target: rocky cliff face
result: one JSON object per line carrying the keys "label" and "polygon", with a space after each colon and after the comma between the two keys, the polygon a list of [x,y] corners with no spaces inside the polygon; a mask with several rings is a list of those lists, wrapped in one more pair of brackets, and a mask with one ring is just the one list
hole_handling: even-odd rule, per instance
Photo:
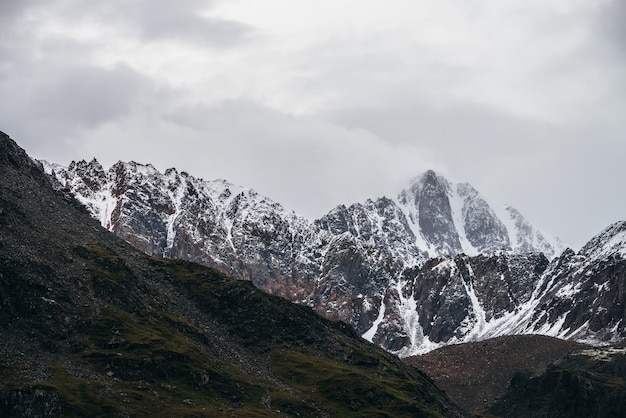
{"label": "rocky cliff face", "polygon": [[[327,317],[347,321],[364,337],[401,356],[419,353],[443,345],[500,335],[532,332],[571,338],[593,338],[603,341],[622,338],[621,307],[608,307],[621,288],[613,272],[621,270],[622,242],[613,238],[599,238],[576,255],[570,250],[557,257],[562,244],[533,228],[515,209],[490,203],[468,184],[455,184],[429,170],[393,199],[383,197],[348,206],[340,205],[313,223],[250,189],[241,188],[223,180],[205,181],[171,169],[162,174],[149,165],[118,163],[106,172],[96,161],[82,162],[63,167],[46,163],[46,170],[61,186],[70,189],[108,229],[149,254],[191,260],[217,268],[290,300],[308,305]],[[579,303],[592,303],[595,310],[591,315]],[[580,291],[590,295],[585,300]],[[613,243],[607,250],[605,241]]]}
{"label": "rocky cliff face", "polygon": [[621,342],[626,336],[625,332],[626,314],[625,306],[626,302],[626,222],[617,222],[607,228],[591,240],[576,254],[568,250],[551,263],[538,288],[543,294],[536,299],[537,303],[524,320],[528,323],[526,330],[530,332],[550,333],[556,336],[591,342]]}
{"label": "rocky cliff face", "polygon": [[423,266],[407,274],[405,279],[397,280],[394,286],[389,287],[379,307],[374,307],[380,321],[373,324],[365,337],[403,356],[421,353],[443,345],[478,340],[508,333],[508,328],[499,326],[506,318],[515,317],[529,300],[534,289],[549,262],[541,253],[519,255],[503,253],[470,257],[462,254],[452,258],[431,259]]}

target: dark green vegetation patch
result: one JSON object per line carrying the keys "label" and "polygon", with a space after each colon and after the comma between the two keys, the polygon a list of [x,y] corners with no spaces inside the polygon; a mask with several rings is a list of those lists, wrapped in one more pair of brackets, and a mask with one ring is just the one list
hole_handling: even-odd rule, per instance
{"label": "dark green vegetation patch", "polygon": [[375,357],[355,352],[359,362],[366,360],[360,367],[354,367],[349,358],[347,364],[319,357],[286,350],[276,350],[271,357],[274,370],[285,382],[295,387],[305,394],[303,399],[310,400],[311,404],[325,404],[331,416],[352,417],[401,417],[428,416],[433,414],[426,408],[416,408],[416,402],[432,403],[436,400],[433,396],[428,399],[417,399],[424,391],[425,387],[416,381],[407,381],[405,376],[383,364]]}

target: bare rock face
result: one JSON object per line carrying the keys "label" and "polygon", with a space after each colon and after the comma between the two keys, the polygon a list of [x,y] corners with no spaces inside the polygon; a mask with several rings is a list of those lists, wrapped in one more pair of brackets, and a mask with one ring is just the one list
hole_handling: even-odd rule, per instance
{"label": "bare rock face", "polygon": [[105,172],[96,160],[74,163],[67,167],[43,163],[56,184],[71,191],[105,227],[148,254],[190,260],[214,267],[242,280],[248,280],[268,292],[308,306],[327,317],[348,322],[361,336],[401,356],[421,353],[443,345],[517,333],[537,333],[568,338],[609,340],[625,338],[621,287],[623,247],[618,226],[600,236],[577,254],[567,250],[559,257],[563,244],[532,227],[516,209],[489,202],[467,183],[453,183],[429,170],[394,199],[385,197],[335,208],[313,223],[250,189],[237,186],[223,180],[205,181],[171,168],[162,174],[150,165],[119,162]]}
{"label": "bare rock face", "polygon": [[438,178],[433,171],[427,171],[419,182],[414,183],[410,190],[411,202],[417,210],[418,225],[426,241],[434,243],[438,253],[445,255],[453,255],[462,251],[460,240],[452,216],[452,210],[448,196],[449,183],[442,178]]}
{"label": "bare rock face", "polygon": [[[530,301],[534,290],[548,264],[548,260],[540,253],[521,255],[500,253],[491,256],[483,255],[472,257],[461,255],[451,258],[430,259],[421,267],[409,273],[387,290],[383,305],[378,312],[383,311],[388,320],[374,326],[368,332],[371,340],[403,356],[424,352],[443,345],[477,340],[509,333],[506,321],[517,316]],[[393,339],[394,344],[388,344]]]}
{"label": "bare rock face", "polygon": [[513,248],[511,244],[509,234],[506,227],[503,222],[499,219],[494,211],[479,193],[470,185],[466,183],[458,184],[458,195],[464,203],[463,207],[461,211],[462,219],[467,239],[472,246],[482,253],[487,252],[492,252],[505,249],[509,250]]}

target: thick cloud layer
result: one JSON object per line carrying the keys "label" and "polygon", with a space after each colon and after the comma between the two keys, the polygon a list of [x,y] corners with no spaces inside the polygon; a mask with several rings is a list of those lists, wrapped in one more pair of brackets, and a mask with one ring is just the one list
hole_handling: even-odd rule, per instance
{"label": "thick cloud layer", "polygon": [[626,218],[625,180],[626,84],[626,3],[618,0],[577,1],[451,0],[332,1],[243,0],[178,2],[139,0],[88,2],[73,0],[6,0],[0,4],[0,129],[12,135],[34,156],[61,163],[95,157],[107,166],[119,159],[153,163],[162,170],[173,166],[204,178],[222,178],[254,188],[306,216],[316,218],[335,205],[398,193],[416,175],[431,167],[458,181],[468,181],[491,199],[513,204],[531,221],[576,248],[609,223]]}

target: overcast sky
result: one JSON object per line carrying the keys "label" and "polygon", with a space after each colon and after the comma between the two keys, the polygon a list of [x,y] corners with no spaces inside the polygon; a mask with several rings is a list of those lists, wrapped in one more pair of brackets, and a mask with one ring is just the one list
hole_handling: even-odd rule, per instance
{"label": "overcast sky", "polygon": [[577,248],[610,223],[626,219],[626,1],[620,0],[205,0],[168,1],[164,0],[1,0],[0,9],[0,129],[13,137],[31,156],[67,165],[72,160],[97,158],[106,168],[118,160],[151,163],[161,171],[172,166],[208,180],[222,178],[253,189],[314,220],[335,206],[383,196],[395,196],[415,176],[430,168],[458,182],[469,182],[487,198],[517,207],[530,222]]}

